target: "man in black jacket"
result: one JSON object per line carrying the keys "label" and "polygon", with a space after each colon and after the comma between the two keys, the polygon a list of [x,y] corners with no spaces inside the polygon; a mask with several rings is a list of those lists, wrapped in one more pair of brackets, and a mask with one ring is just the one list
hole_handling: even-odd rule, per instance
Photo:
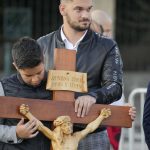
{"label": "man in black jacket", "polygon": [[143,122],[143,127],[145,136],[145,140],[147,145],[149,149],[150,150],[150,84],[149,82],[147,90],[145,103],[144,106]]}
{"label": "man in black jacket", "polygon": [[[93,6],[93,0],[61,0],[59,8],[61,14],[63,18],[63,24],[60,29],[44,36],[38,39],[38,43],[39,43],[44,53],[44,58],[46,69],[53,69],[53,63],[54,48],[65,48],[71,50],[76,50],[77,54],[76,55],[77,60],[76,65],[76,71],[81,72],[86,72],[88,76],[88,93],[80,94],[82,93],[75,93],[75,111],[78,117],[83,117],[87,115],[90,109],[94,103],[105,104],[109,104],[121,98],[122,92],[122,62],[117,44],[113,40],[100,36],[94,32],[89,29],[91,21],[90,12]],[[79,146],[79,150],[109,150],[110,146],[109,142],[105,128],[101,128],[95,132],[97,133],[90,134],[87,138],[80,142]],[[82,130],[83,126],[79,125],[75,125],[75,130]]]}
{"label": "man in black jacket", "polygon": [[[46,90],[46,74],[43,61],[43,54],[37,42],[34,40],[30,38],[21,38],[19,41],[14,44],[12,51],[13,60],[13,64],[17,70],[19,74],[14,74],[9,77],[2,79],[0,83],[0,93],[6,96],[20,97],[24,98],[41,99],[51,99],[51,97],[50,92]],[[30,121],[28,122],[24,122],[24,120],[19,121],[19,119],[2,119],[1,121],[2,125],[0,125],[0,142],[0,150],[49,150],[50,148],[50,141],[43,135],[42,134],[37,132],[36,129],[37,129],[36,120]],[[50,122],[43,122],[45,126],[49,127]]]}

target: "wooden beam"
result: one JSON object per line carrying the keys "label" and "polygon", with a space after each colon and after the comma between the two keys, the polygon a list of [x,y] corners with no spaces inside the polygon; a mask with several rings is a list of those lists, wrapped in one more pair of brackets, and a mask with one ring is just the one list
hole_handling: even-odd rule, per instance
{"label": "wooden beam", "polygon": [[[76,51],[74,50],[61,49],[59,48],[60,49],[55,48],[54,53],[54,69],[57,70],[62,70],[75,71],[76,69]],[[74,99],[74,92],[70,91],[53,91],[53,100],[60,100],[62,98],[66,101],[73,101]]]}
{"label": "wooden beam", "polygon": [[[73,123],[82,123],[86,124],[94,120],[99,114],[101,109],[104,108],[110,108],[112,113],[111,117],[108,118],[102,122],[102,125],[126,127],[128,128],[132,126],[132,123],[131,118],[128,114],[128,112],[130,108],[129,106],[116,106],[108,105],[94,104],[87,117],[82,118],[78,118],[75,113],[74,110],[74,102],[64,101],[41,100],[33,99],[22,98],[12,97],[0,96],[0,118],[19,118],[23,117],[19,114],[19,108],[21,104],[28,104],[30,109],[30,112],[36,117],[40,120],[51,121],[55,120],[58,116],[65,115],[69,115],[71,118]],[[64,98],[60,99],[63,100],[63,99]]]}

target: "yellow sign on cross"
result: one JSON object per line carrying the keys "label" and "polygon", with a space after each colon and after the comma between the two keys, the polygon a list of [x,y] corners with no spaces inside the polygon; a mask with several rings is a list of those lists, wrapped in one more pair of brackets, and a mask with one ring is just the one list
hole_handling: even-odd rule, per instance
{"label": "yellow sign on cross", "polygon": [[48,77],[47,85],[46,89],[51,90],[65,90],[77,92],[87,92],[87,73],[81,73],[73,71],[56,70],[49,70]]}

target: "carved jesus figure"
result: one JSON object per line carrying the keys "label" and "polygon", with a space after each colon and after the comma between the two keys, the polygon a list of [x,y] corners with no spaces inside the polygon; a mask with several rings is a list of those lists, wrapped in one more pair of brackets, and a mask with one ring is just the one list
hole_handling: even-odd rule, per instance
{"label": "carved jesus figure", "polygon": [[[40,131],[48,138],[50,139],[52,144],[53,150],[77,150],[79,141],[85,137],[90,133],[97,129],[103,120],[111,115],[111,113],[110,109],[103,108],[101,111],[100,115],[93,121],[87,125],[87,126],[84,130],[73,133],[73,125],[69,116],[59,116],[53,123],[55,127],[55,128],[53,131],[43,125],[42,122],[37,119],[38,129]],[[31,120],[36,118],[29,112],[29,108],[28,105],[22,104],[20,107],[20,113],[30,120]]]}

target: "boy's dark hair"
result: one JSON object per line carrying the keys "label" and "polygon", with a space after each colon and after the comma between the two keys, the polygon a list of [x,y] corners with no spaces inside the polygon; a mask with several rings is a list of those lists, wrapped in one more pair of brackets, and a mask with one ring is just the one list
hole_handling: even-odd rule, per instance
{"label": "boy's dark hair", "polygon": [[12,50],[12,54],[13,60],[16,65],[18,68],[19,69],[32,68],[38,66],[42,61],[43,63],[43,54],[41,50],[39,45],[38,45],[37,41],[31,38],[27,37],[22,37],[24,38],[20,38],[13,46]]}

